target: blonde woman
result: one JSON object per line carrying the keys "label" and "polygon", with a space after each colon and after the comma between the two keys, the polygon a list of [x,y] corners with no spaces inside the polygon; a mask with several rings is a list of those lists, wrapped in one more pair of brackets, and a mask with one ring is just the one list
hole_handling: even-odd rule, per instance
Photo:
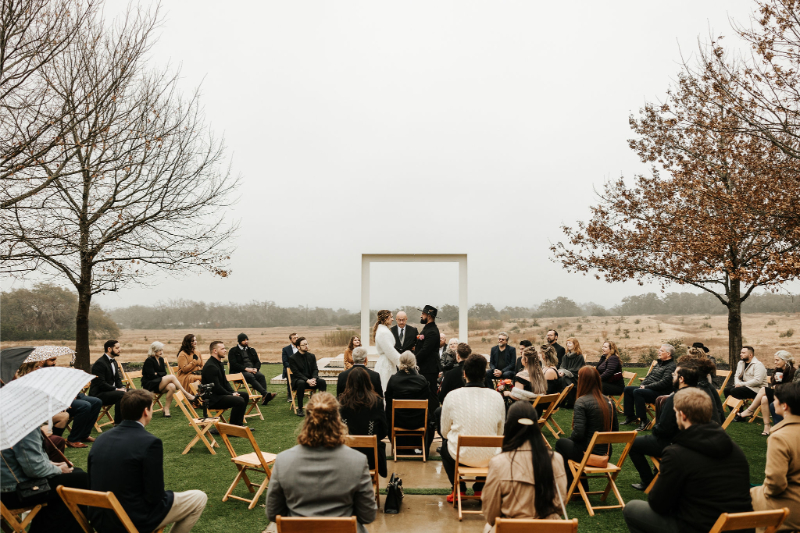
{"label": "blonde woman", "polygon": [[540,347],[540,355],[542,363],[542,368],[547,385],[547,394],[552,394],[560,392],[561,389],[558,371],[558,362],[557,353],[554,347],[548,343]]}
{"label": "blonde woman", "polygon": [[391,311],[387,310],[380,310],[377,315],[377,319],[373,329],[378,358],[373,369],[380,374],[382,387],[385,392],[388,386],[389,380],[397,371],[397,365],[401,355],[395,348],[395,339],[390,329],[393,318]]}
{"label": "blonde woman", "polygon": [[769,381],[768,386],[762,387],[749,407],[736,415],[735,421],[740,421],[747,422],[756,410],[760,408],[762,415],[762,419],[764,427],[761,435],[766,436],[770,434],[772,426],[770,422],[770,406],[774,400],[774,390],[777,385],[784,383],[791,383],[796,372],[793,366],[793,358],[789,352],[785,350],[779,350],[774,357],[774,372]]}
{"label": "blonde woman", "polygon": [[148,356],[143,365],[141,382],[142,388],[147,390],[156,394],[163,393],[166,401],[163,404],[163,415],[166,419],[171,417],[170,410],[174,393],[179,389],[190,402],[194,402],[196,399],[194,395],[186,391],[181,385],[177,377],[168,373],[162,356],[163,354],[164,345],[160,342],[156,341],[151,344],[148,352]]}

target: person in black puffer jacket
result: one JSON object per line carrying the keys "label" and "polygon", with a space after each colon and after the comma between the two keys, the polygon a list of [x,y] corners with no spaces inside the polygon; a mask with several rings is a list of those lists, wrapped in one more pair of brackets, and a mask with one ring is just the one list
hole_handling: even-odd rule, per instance
{"label": "person in black puffer jacket", "polygon": [[708,395],[697,387],[688,387],[676,393],[673,399],[679,432],[673,439],[673,444],[665,448],[662,458],[660,474],[649,494],[648,501],[634,500],[628,502],[622,512],[630,533],[703,533],[708,532],[722,513],[752,512],[749,465],[744,453],[720,426],[711,421],[713,407]]}
{"label": "person in black puffer jacket", "polygon": [[657,397],[671,393],[673,388],[673,376],[676,366],[674,359],[674,347],[668,344],[660,346],[658,353],[659,360],[639,386],[634,385],[625,387],[624,392],[624,412],[626,418],[622,425],[627,425],[638,422],[637,432],[646,430],[648,423],[646,404],[655,402]]}
{"label": "person in black puffer jacket", "polygon": [[[602,387],[599,373],[595,367],[585,366],[578,373],[578,398],[574,405],[573,423],[572,432],[569,438],[564,437],[556,441],[556,451],[562,455],[567,476],[567,485],[571,486],[573,478],[568,464],[568,460],[581,461],[595,433],[607,431],[618,431],[619,427],[616,412],[610,400],[602,394]],[[600,455],[610,455],[612,451],[611,445],[597,445],[592,453]],[[588,487],[586,480],[582,480],[584,487]]]}

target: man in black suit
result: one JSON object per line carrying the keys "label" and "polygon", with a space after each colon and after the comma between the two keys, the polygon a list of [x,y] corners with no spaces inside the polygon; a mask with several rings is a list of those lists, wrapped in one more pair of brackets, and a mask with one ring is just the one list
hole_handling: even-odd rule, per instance
{"label": "man in black suit", "polygon": [[292,385],[296,393],[298,403],[297,416],[304,416],[303,405],[304,393],[306,389],[314,389],[321,392],[326,391],[326,381],[319,377],[317,362],[314,354],[309,352],[308,341],[303,337],[298,337],[297,342],[298,352],[290,358],[290,367],[293,381]]}
{"label": "man in black suit", "polygon": [[438,327],[434,321],[439,310],[427,304],[422,311],[420,322],[425,325],[417,338],[415,352],[419,373],[425,377],[428,382],[431,395],[435,399],[438,386],[440,334]]}
{"label": "man in black suit", "polygon": [[498,334],[498,345],[491,348],[489,366],[486,373],[485,385],[489,388],[493,388],[493,379],[513,379],[515,374],[514,369],[516,362],[516,349],[512,346],[508,346],[509,337],[507,333],[503,332]]}
{"label": "man in black suit", "polygon": [[212,384],[213,388],[207,402],[210,409],[231,409],[229,420],[230,424],[244,426],[244,417],[249,400],[249,395],[245,392],[235,392],[228,381],[222,362],[228,352],[222,341],[215,341],[210,344],[210,357],[202,369],[201,380],[202,384]]}
{"label": "man in black suit", "polygon": [[104,345],[104,355],[95,361],[91,370],[96,377],[92,381],[88,395],[98,398],[103,402],[103,406],[115,404],[114,421],[115,425],[120,423],[120,402],[126,390],[122,383],[121,376],[121,371],[115,359],[120,355],[120,343],[115,340],[107,340]]}
{"label": "man in black suit", "polygon": [[396,324],[390,328],[395,338],[395,350],[401,354],[405,351],[409,350],[414,351],[417,340],[418,331],[416,327],[407,325],[408,315],[403,311],[398,311],[395,318]]}
{"label": "man in black suit", "polygon": [[228,357],[230,374],[234,374],[241,373],[247,383],[257,391],[262,397],[262,405],[266,405],[278,394],[266,392],[266,377],[260,372],[261,362],[255,349],[249,346],[249,337],[244,333],[240,333],[237,338],[238,344],[231,349]]}
{"label": "man in black suit", "polygon": [[[121,401],[122,420],[119,426],[98,436],[88,456],[88,477],[91,491],[113,492],[138,531],[154,531],[173,523],[172,533],[188,533],[198,520],[207,502],[207,495],[198,489],[174,493],[164,489],[163,452],[163,442],[145,429],[152,418],[153,393],[143,389],[127,391]],[[89,517],[96,530],[111,533],[126,532],[112,510],[89,507]]]}
{"label": "man in black suit", "polygon": [[[298,350],[296,345],[297,333],[292,332],[289,336],[290,344],[282,349],[282,353],[281,355],[283,367],[283,371],[282,378],[287,379],[287,370],[289,367],[289,360]],[[291,402],[291,394],[289,384],[287,380],[287,402]]]}
{"label": "man in black suit", "polygon": [[337,398],[343,393],[346,387],[348,377],[352,369],[359,366],[365,369],[368,373],[375,392],[382,397],[384,396],[380,378],[380,374],[367,368],[367,351],[362,346],[354,349],[352,354],[354,363],[353,367],[342,372],[337,378]]}
{"label": "man in black suit", "polygon": [[522,357],[521,356],[525,349],[532,346],[532,341],[525,339],[519,342],[519,347],[515,364],[514,371],[515,375],[522,371],[523,369]]}
{"label": "man in black suit", "polygon": [[547,333],[547,340],[549,344],[553,346],[556,351],[558,363],[558,368],[561,368],[562,362],[565,355],[565,348],[558,344],[558,334],[556,330],[551,329]]}

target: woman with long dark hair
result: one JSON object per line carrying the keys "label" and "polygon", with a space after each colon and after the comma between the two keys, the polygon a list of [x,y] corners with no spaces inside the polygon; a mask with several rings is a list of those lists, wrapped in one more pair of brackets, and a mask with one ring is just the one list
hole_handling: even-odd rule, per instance
{"label": "woman with long dark hair", "polygon": [[[589,366],[584,366],[578,373],[577,399],[574,406],[572,432],[569,438],[564,437],[556,441],[556,451],[562,455],[568,482],[571,486],[573,479],[567,463],[568,460],[581,461],[595,433],[599,432],[618,431],[619,427],[616,411],[611,401],[603,395],[600,375],[596,368]],[[591,453],[599,455],[611,455],[611,445],[598,445]],[[584,486],[588,484],[583,480]]]}
{"label": "woman with long dark hair", "polygon": [[203,361],[202,356],[196,351],[197,341],[195,335],[191,334],[187,334],[184,338],[177,359],[178,366],[177,375],[181,385],[186,390],[190,390],[190,383],[201,380],[200,372],[203,366]]}
{"label": "woman with long dark hair", "polygon": [[[340,397],[340,414],[343,421],[348,427],[349,435],[376,435],[378,444],[378,470],[381,477],[387,477],[387,472],[385,446],[381,442],[388,434],[388,426],[383,406],[383,400],[375,391],[368,372],[362,367],[354,367],[348,375],[345,389]],[[371,469],[375,468],[372,449],[357,449],[366,455]]]}
{"label": "woman with long dark hair", "polygon": [[490,460],[488,474],[482,493],[482,510],[487,522],[484,532],[494,531],[495,518],[559,519],[562,512],[567,485],[564,461],[560,454],[549,449],[544,440],[537,422],[538,418],[536,411],[528,402],[516,402],[508,411],[501,454]]}
{"label": "woman with long dark hair", "polygon": [[354,365],[353,354],[353,350],[358,347],[362,345],[359,336],[352,336],[349,341],[343,355],[344,366],[345,370],[352,368]]}

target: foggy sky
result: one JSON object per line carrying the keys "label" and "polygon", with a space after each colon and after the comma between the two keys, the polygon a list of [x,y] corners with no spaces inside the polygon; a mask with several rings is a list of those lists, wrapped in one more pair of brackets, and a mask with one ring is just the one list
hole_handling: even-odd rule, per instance
{"label": "foggy sky", "polygon": [[[266,2],[230,3],[164,0],[165,22],[152,55],[154,64],[181,65],[185,92],[201,84],[207,119],[229,147],[234,171],[243,176],[239,202],[229,214],[241,224],[229,279],[196,274],[177,279],[160,274],[150,280],[155,286],[96,297],[101,306],[114,307],[178,298],[211,301],[274,300],[277,304],[359,308],[361,253],[469,253],[469,302],[529,306],[560,295],[611,306],[627,295],[659,290],[657,285],[611,284],[566,272],[550,260],[549,244],[564,239],[559,226],[586,219],[603,181],[646,171],[625,142],[632,136],[627,119],[647,102],[661,99],[680,69],[681,55],[689,59],[710,34],[725,34],[728,47],[735,42],[729,19],[748,24],[751,0],[647,2],[414,1],[396,2]],[[371,306],[457,302],[456,265],[373,265]]]}

